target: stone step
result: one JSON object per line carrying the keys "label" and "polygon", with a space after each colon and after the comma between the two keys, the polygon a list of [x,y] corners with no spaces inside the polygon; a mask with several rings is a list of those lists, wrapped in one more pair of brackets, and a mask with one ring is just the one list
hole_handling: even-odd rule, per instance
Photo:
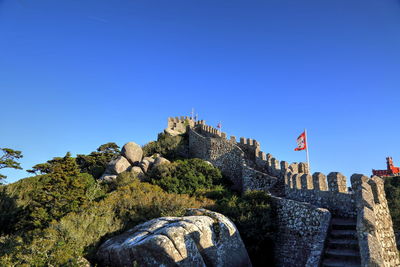
{"label": "stone step", "polygon": [[358,240],[354,239],[337,239],[329,238],[327,243],[327,247],[335,249],[344,248],[352,249],[356,251],[359,251],[359,247]]}
{"label": "stone step", "polygon": [[332,229],[330,233],[331,238],[336,239],[344,239],[353,240],[357,240],[357,232],[354,230],[334,230]]}
{"label": "stone step", "polygon": [[335,218],[333,218],[331,222],[331,225],[332,229],[339,230],[356,230],[356,221],[353,219]]}
{"label": "stone step", "polygon": [[332,249],[330,248],[325,251],[324,259],[334,259],[352,262],[359,262],[360,260],[360,255],[358,251],[351,249]]}
{"label": "stone step", "polygon": [[337,217],[333,217],[331,221],[332,224],[356,224],[357,222],[355,218],[351,218]]}
{"label": "stone step", "polygon": [[323,267],[360,267],[361,265],[360,263],[356,262],[348,261],[344,260],[332,259],[327,259],[323,261],[322,266]]}

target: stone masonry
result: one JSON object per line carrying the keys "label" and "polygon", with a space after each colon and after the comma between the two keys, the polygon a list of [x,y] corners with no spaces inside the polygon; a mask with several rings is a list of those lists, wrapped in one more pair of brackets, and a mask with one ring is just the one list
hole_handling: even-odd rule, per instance
{"label": "stone masonry", "polygon": [[394,235],[391,216],[388,208],[382,179],[378,177],[369,178],[362,175],[356,174],[351,177],[351,191],[346,184],[346,177],[337,172],[331,172],[327,176],[318,172],[310,174],[306,163],[288,163],[284,161],[279,161],[271,155],[261,151],[259,141],[242,137],[238,143],[233,135],[227,140],[227,134],[207,125],[204,121],[195,121],[187,117],[168,118],[168,127],[166,131],[172,131],[187,132],[189,137],[189,156],[207,160],[220,169],[233,182],[233,188],[241,192],[248,190],[262,190],[271,193],[276,215],[278,231],[275,251],[277,266],[319,266],[325,264],[323,260],[327,237],[331,222],[331,217],[356,220],[357,236],[361,266],[400,266],[399,258]]}

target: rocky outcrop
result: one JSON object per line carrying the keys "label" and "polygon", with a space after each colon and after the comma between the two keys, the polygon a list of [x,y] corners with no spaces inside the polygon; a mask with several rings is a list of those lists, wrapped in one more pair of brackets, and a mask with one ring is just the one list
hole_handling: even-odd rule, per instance
{"label": "rocky outcrop", "polygon": [[131,165],[128,160],[124,157],[122,156],[120,156],[115,159],[111,161],[107,167],[105,174],[117,175],[127,170]]}
{"label": "rocky outcrop", "polygon": [[153,165],[155,167],[156,167],[163,164],[168,164],[171,162],[165,158],[161,157],[157,157],[154,162]]}
{"label": "rocky outcrop", "polygon": [[145,175],[143,171],[140,167],[136,166],[133,166],[130,171],[133,174],[140,180],[143,181],[145,177]]}
{"label": "rocky outcrop", "polygon": [[228,266],[232,267],[239,266],[252,266],[246,250],[239,234],[235,226],[231,221],[221,214],[201,209],[190,209],[186,217],[164,217],[151,220],[136,227],[118,236],[111,238],[101,245],[96,256],[100,264],[107,266],[132,266],[135,262],[140,266]]}
{"label": "rocky outcrop", "polygon": [[121,151],[121,155],[125,157],[131,164],[134,164],[141,161],[143,156],[143,152],[141,146],[133,142],[127,142],[123,147]]}
{"label": "rocky outcrop", "polygon": [[129,171],[143,181],[145,179],[145,175],[153,166],[155,167],[166,163],[170,163],[170,161],[164,158],[159,154],[155,154],[151,157],[143,157],[143,151],[140,146],[133,142],[128,142],[122,147],[121,155],[111,161],[108,165],[105,172],[99,179],[103,181],[108,182],[115,180],[119,174],[125,171]]}
{"label": "rocky outcrop", "polygon": [[145,159],[143,159],[141,163],[139,165],[143,172],[147,172],[151,166],[152,164],[149,160]]}
{"label": "rocky outcrop", "polygon": [[104,173],[99,179],[102,181],[106,182],[110,182],[116,179],[117,177],[117,175],[110,174],[106,173]]}
{"label": "rocky outcrop", "polygon": [[172,136],[176,136],[180,135],[184,133],[185,132],[181,130],[179,131],[167,128],[164,131],[164,133],[169,135]]}

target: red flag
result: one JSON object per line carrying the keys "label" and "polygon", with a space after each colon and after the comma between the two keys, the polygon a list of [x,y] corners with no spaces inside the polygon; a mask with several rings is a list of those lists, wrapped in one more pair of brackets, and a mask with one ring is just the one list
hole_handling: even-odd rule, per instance
{"label": "red flag", "polygon": [[220,122],[217,124],[217,128],[220,129],[221,129],[222,126]]}
{"label": "red flag", "polygon": [[297,139],[297,148],[295,148],[295,151],[305,150],[307,148],[306,139],[306,135],[305,130]]}

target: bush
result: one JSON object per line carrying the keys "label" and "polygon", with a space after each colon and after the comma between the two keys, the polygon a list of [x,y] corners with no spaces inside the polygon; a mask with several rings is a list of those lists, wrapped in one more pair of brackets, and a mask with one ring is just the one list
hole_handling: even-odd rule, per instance
{"label": "bush", "polygon": [[24,231],[48,227],[52,220],[58,220],[70,212],[78,211],[83,207],[105,194],[92,176],[86,173],[80,173],[78,166],[73,158],[68,154],[64,157],[59,157],[45,163],[50,167],[47,174],[25,179],[2,188],[0,195],[0,206],[2,209],[0,215],[0,221],[5,224],[1,231],[4,233],[13,233],[16,231]]}
{"label": "bush", "polygon": [[400,232],[400,177],[387,177],[389,178],[385,178],[385,191],[388,203],[389,208],[392,218],[393,224],[393,228],[395,232]]}
{"label": "bush", "polygon": [[188,138],[187,134],[184,134],[176,136],[171,136],[164,133],[159,133],[157,141],[153,141],[143,146],[143,150],[144,156],[151,156],[156,153],[160,154],[164,157],[172,161],[177,159],[188,158]]}
{"label": "bush", "polygon": [[91,174],[97,180],[104,172],[109,162],[120,153],[119,147],[114,143],[108,143],[102,145],[98,147],[96,151],[92,152],[88,155],[77,155],[76,160],[77,164],[78,164],[81,171],[82,172]]}
{"label": "bush", "polygon": [[187,160],[178,160],[172,163],[159,165],[151,170],[148,175],[151,183],[158,185],[167,192],[183,194],[193,194],[200,189],[208,189],[214,186],[222,183],[222,175],[219,169],[214,167],[201,159],[189,159]]}
{"label": "bush", "polygon": [[49,265],[58,266],[62,265],[71,266],[80,266],[77,262],[82,256],[92,259],[98,245],[106,239],[138,224],[154,218],[165,216],[182,216],[187,208],[208,206],[214,203],[210,201],[199,201],[186,195],[179,195],[164,193],[160,187],[146,183],[142,183],[135,179],[129,184],[118,188],[101,201],[92,203],[82,210],[77,212],[72,212],[57,221],[52,221],[47,229],[32,231],[23,236],[12,236],[0,238],[0,266],[37,266]]}
{"label": "bush", "polygon": [[265,192],[259,191],[248,191],[241,197],[234,194],[229,194],[225,193],[220,195],[226,195],[223,198],[218,200],[216,204],[212,209],[223,214],[233,221],[238,229],[244,243],[254,266],[265,266],[265,262],[268,262],[273,267],[273,245],[274,229],[272,215],[272,210],[270,204],[270,198]]}

